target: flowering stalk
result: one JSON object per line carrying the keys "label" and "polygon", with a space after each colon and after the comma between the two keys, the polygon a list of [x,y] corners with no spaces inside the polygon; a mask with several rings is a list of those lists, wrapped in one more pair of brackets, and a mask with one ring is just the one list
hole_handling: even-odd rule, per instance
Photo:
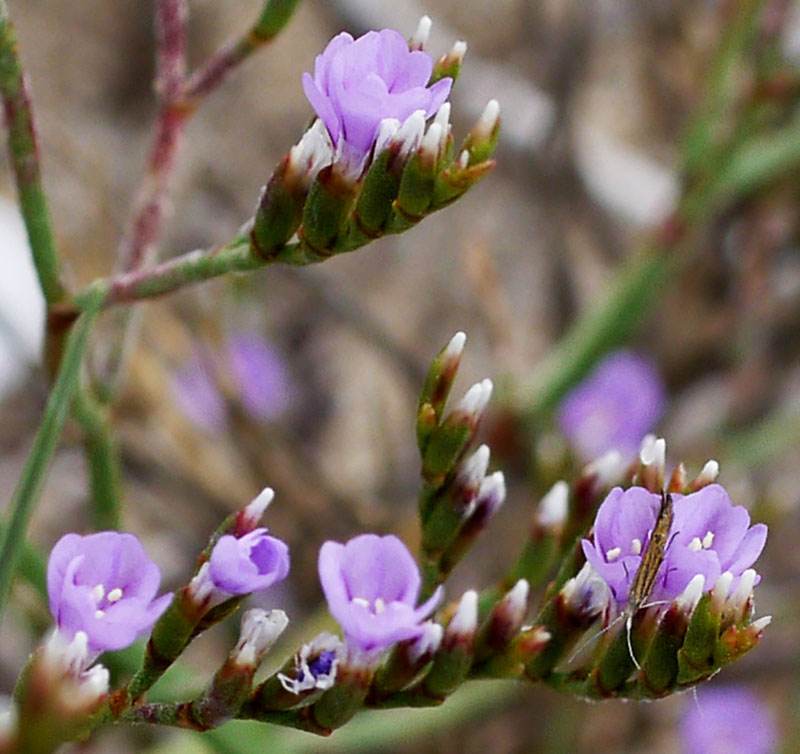
{"label": "flowering stalk", "polygon": [[82,361],[92,326],[102,306],[105,294],[102,289],[93,289],[88,297],[86,312],[76,321],[68,339],[64,356],[31,450],[10,504],[10,516],[0,539],[0,615],[4,606],[26,537],[27,526],[40,492],[46,470],[53,455],[72,399],[77,389]]}
{"label": "flowering stalk", "polygon": [[0,94],[3,100],[6,124],[8,129],[8,146],[15,177],[20,205],[40,286],[48,306],[55,304],[64,299],[66,292],[61,281],[56,249],[47,200],[42,181],[36,129],[34,120],[28,79],[23,69],[18,53],[16,33],[9,17],[6,0],[0,0]]}

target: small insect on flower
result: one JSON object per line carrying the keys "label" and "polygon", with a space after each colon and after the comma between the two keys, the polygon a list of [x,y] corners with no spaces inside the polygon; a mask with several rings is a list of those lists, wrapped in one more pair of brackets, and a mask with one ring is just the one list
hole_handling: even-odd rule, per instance
{"label": "small insect on flower", "polygon": [[[611,623],[581,646],[573,655],[572,660],[590,643],[619,623],[624,620],[629,654],[638,671],[642,667],[634,655],[631,638],[633,619],[639,610],[658,604],[664,604],[665,600],[650,602],[651,597],[669,545],[674,516],[672,495],[661,490],[661,500],[654,525],[641,551],[641,542],[638,546],[641,553],[641,560],[634,574],[623,610]],[[608,552],[609,559],[616,559],[619,555],[619,549]]]}
{"label": "small insect on flower", "polygon": [[674,517],[672,495],[662,490],[660,507],[657,515],[656,522],[649,539],[646,543],[641,562],[636,572],[630,589],[626,606],[619,619],[625,617],[628,647],[631,658],[638,670],[641,668],[633,652],[631,641],[631,633],[633,617],[637,611],[649,605],[648,601],[652,592],[668,546],[670,533]]}

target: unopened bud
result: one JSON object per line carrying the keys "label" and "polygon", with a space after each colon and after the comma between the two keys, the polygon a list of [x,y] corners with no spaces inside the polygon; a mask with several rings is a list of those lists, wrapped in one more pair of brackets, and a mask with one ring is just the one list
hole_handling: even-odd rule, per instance
{"label": "unopened bud", "polygon": [[652,435],[648,435],[642,442],[640,454],[641,469],[639,473],[642,486],[653,492],[660,492],[664,488],[666,457],[666,441],[662,438],[656,438]]}
{"label": "unopened bud", "polygon": [[240,638],[238,643],[231,655],[232,662],[237,666],[254,668],[258,666],[265,655],[271,648],[288,625],[289,621],[285,612],[281,610],[273,610],[269,612],[259,609],[251,609],[244,613],[242,620]]}
{"label": "unopened bud", "polygon": [[667,487],[666,491],[670,493],[683,493],[687,485],[687,475],[685,467],[683,463],[679,463],[671,475]]}
{"label": "unopened bud", "polygon": [[332,163],[334,156],[333,146],[323,120],[317,119],[303,135],[299,142],[290,149],[286,178],[287,184],[293,188],[298,188],[307,191],[322,168]]}
{"label": "unopened bud", "polygon": [[562,480],[555,483],[540,501],[535,518],[535,524],[538,530],[547,533],[557,533],[561,531],[567,518],[569,498],[569,486]]}
{"label": "unopened bud", "polygon": [[725,571],[719,576],[714,585],[711,594],[711,610],[717,616],[721,615],[730,592],[733,581],[733,574],[729,571]]}
{"label": "unopened bud", "polygon": [[610,604],[612,595],[606,582],[594,569],[589,563],[585,563],[576,576],[568,580],[562,588],[560,594],[565,608],[575,617],[579,618],[582,623],[588,623],[592,621],[606,610]]}
{"label": "unopened bud", "polygon": [[421,18],[415,31],[409,40],[408,46],[411,51],[423,51],[429,40],[432,24],[431,18],[424,14]]}
{"label": "unopened bud", "polygon": [[594,477],[598,487],[604,488],[613,486],[621,481],[626,468],[627,463],[618,450],[611,450],[588,464],[582,472],[582,476],[587,478]]}
{"label": "unopened bud", "polygon": [[752,608],[752,602],[753,588],[756,582],[758,575],[754,569],[747,569],[742,574],[733,592],[728,599],[725,607],[723,619],[724,623],[732,622],[735,624],[739,624],[747,618],[749,612]]}
{"label": "unopened bud", "polygon": [[434,621],[426,621],[421,625],[422,631],[421,635],[417,638],[409,648],[409,656],[412,661],[417,663],[433,656],[441,644],[444,633],[444,629],[441,624]]}
{"label": "unopened bud", "polygon": [[467,515],[472,512],[488,468],[490,457],[490,450],[487,444],[483,444],[468,458],[462,463],[457,474],[453,489],[454,499],[454,504]]}
{"label": "unopened bud", "polygon": [[[422,140],[419,150],[419,155],[420,159],[419,166],[421,172],[428,173],[432,173],[435,169],[440,156],[443,143],[443,139],[446,135],[443,130],[440,124],[434,122],[429,127]],[[431,189],[434,184],[431,180]]]}
{"label": "unopened bud", "polygon": [[424,110],[417,110],[407,117],[390,142],[397,151],[398,159],[400,162],[404,162],[421,147],[425,133],[425,128],[426,122]]}
{"label": "unopened bud", "polygon": [[261,520],[266,510],[274,499],[275,495],[272,488],[267,487],[262,490],[257,497],[252,500],[241,512],[236,523],[235,536],[238,538],[247,534],[259,526]]}
{"label": "unopened bud", "polygon": [[702,596],[705,583],[705,576],[702,574],[696,574],[690,581],[680,595],[675,599],[674,603],[681,612],[688,616],[692,614]]}
{"label": "unopened bud", "polygon": [[500,106],[497,100],[493,99],[488,102],[479,118],[465,140],[462,149],[469,153],[468,165],[472,166],[489,160],[494,152],[498,141],[500,126]]}
{"label": "unopened bud", "polygon": [[478,621],[478,593],[474,590],[468,590],[463,594],[456,611],[446,628],[444,633],[443,644],[450,646],[458,643],[471,642],[477,629]]}
{"label": "unopened bud", "polygon": [[520,630],[524,622],[528,607],[529,585],[526,579],[520,579],[512,588],[494,607],[486,626],[486,630],[482,632],[482,642],[489,651],[501,651]]}
{"label": "unopened bud", "polygon": [[701,471],[689,485],[689,489],[693,492],[715,482],[719,473],[719,463],[713,459],[706,462]]}
{"label": "unopened bud", "polygon": [[432,75],[429,83],[432,84],[445,77],[450,77],[455,81],[459,75],[467,49],[467,42],[459,40],[455,42],[450,51],[437,60],[434,66]]}

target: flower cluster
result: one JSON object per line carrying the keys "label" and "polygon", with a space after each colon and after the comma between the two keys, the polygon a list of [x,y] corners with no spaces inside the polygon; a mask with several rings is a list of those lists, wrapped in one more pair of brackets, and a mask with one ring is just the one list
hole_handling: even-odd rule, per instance
{"label": "flower cluster", "polygon": [[[695,575],[702,575],[709,590],[725,572],[732,574],[732,589],[759,556],[766,542],[767,528],[763,523],[750,526],[750,517],[745,507],[733,505],[725,489],[717,484],[711,484],[689,495],[673,494],[674,519],[649,601],[671,601],[681,594]],[[606,582],[620,606],[625,603],[654,527],[661,500],[660,496],[639,486],[625,490],[616,488],[610,492],[598,511],[592,540],[584,539],[581,544],[587,560]]]}
{"label": "flower cluster", "polygon": [[358,175],[375,143],[384,120],[394,120],[400,125],[416,113],[421,113],[423,121],[437,112],[449,95],[452,84],[452,78],[443,78],[428,87],[434,63],[429,55],[421,50],[410,50],[407,41],[394,29],[367,32],[356,40],[345,31],[333,38],[315,61],[314,74],[304,73],[302,79],[303,89],[309,101],[326,128],[336,152],[336,160]]}

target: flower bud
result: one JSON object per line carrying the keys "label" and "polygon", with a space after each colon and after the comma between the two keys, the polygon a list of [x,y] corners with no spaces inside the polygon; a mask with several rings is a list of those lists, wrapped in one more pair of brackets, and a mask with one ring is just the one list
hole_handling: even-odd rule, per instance
{"label": "flower bud", "polygon": [[421,625],[422,632],[418,638],[401,642],[396,645],[389,658],[379,670],[373,683],[370,702],[373,706],[381,699],[410,685],[431,661],[441,645],[444,632],[442,625],[433,621],[427,621]]}
{"label": "flower bud", "polygon": [[465,140],[461,148],[462,154],[465,150],[469,154],[468,167],[480,164],[490,159],[496,148],[500,129],[500,106],[497,100],[493,99],[488,102],[479,118]]}
{"label": "flower bud", "polygon": [[467,49],[467,42],[459,40],[455,42],[450,51],[437,60],[434,66],[430,84],[449,76],[455,82],[460,72]]}
{"label": "flower bud", "polygon": [[715,482],[719,473],[719,463],[713,459],[706,462],[699,474],[689,484],[689,491],[693,492]]}
{"label": "flower bud", "polygon": [[534,518],[534,536],[539,537],[547,535],[560,535],[568,514],[569,494],[569,488],[566,482],[562,480],[555,483],[551,489],[544,495],[540,502]]}
{"label": "flower bud", "polygon": [[466,676],[473,661],[478,623],[478,594],[473,590],[468,590],[462,597],[455,613],[445,629],[441,645],[434,658],[433,664],[422,684],[427,696],[435,699],[444,698],[459,686]]}
{"label": "flower bud", "polygon": [[409,50],[413,51],[417,50],[422,52],[427,44],[429,39],[432,25],[432,19],[427,15],[422,15],[415,31],[409,40]]}
{"label": "flower bud", "polygon": [[529,583],[524,579],[520,579],[514,586],[495,606],[480,633],[476,655],[479,661],[491,655],[502,651],[521,629],[528,609]]}
{"label": "flower bud", "polygon": [[255,669],[289,624],[288,618],[285,612],[281,610],[273,610],[269,612],[259,609],[251,609],[244,613],[242,620],[240,638],[238,643],[231,656],[231,660],[235,665]]}
{"label": "flower bud", "polygon": [[640,484],[651,492],[658,493],[664,488],[665,476],[665,467],[666,443],[663,438],[658,438],[649,434],[642,442],[640,454],[640,465],[639,476]]}
{"label": "flower bud", "polygon": [[236,520],[234,534],[238,538],[242,537],[257,528],[266,510],[274,499],[274,489],[266,487],[243,509],[239,513]]}

